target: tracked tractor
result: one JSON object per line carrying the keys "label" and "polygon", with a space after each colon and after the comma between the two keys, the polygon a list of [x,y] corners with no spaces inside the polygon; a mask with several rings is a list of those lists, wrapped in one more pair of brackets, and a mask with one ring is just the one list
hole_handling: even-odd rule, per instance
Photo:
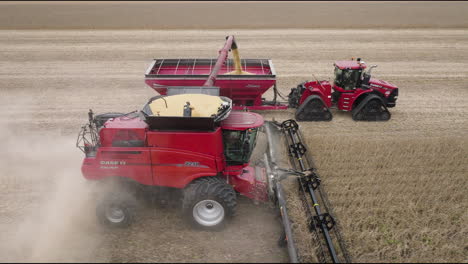
{"label": "tracked tractor", "polygon": [[398,96],[398,88],[394,85],[388,82],[371,78],[371,70],[378,65],[372,65],[368,71],[365,71],[366,67],[366,63],[359,58],[357,60],[343,61],[339,61],[335,62],[334,77],[333,83],[318,80],[309,82],[305,82],[292,89],[289,95],[289,103],[291,107],[297,108],[295,116],[297,121],[328,121],[332,119],[330,108],[351,112],[353,120],[360,121],[386,121],[390,119],[391,115],[387,108],[395,107]]}
{"label": "tracked tractor", "polygon": [[[166,95],[168,87],[191,86],[195,87],[204,86],[211,86],[220,88],[220,95],[233,99],[233,108],[237,110],[284,110],[290,108],[296,108],[295,117],[297,121],[328,121],[332,120],[331,108],[352,112],[352,118],[357,121],[386,121],[390,119],[391,115],[387,108],[395,107],[398,96],[398,87],[388,82],[371,78],[371,70],[377,66],[371,66],[369,71],[365,71],[366,65],[363,60],[338,61],[334,64],[335,68],[335,77],[333,82],[315,80],[302,83],[295,88],[291,89],[289,96],[282,95],[276,85],[276,72],[271,59],[240,59],[239,49],[233,36],[229,36],[217,59],[198,58],[194,59],[185,58],[181,59],[154,59],[144,75],[146,84],[162,95]],[[274,96],[272,100],[267,100],[261,96],[272,87]],[[232,51],[233,59],[228,59],[228,51]]]}

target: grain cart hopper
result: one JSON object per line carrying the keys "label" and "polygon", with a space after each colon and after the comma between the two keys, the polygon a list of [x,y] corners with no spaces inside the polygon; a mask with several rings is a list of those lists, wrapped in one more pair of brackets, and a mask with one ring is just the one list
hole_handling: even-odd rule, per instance
{"label": "grain cart hopper", "polygon": [[[272,61],[268,59],[240,59],[238,48],[233,36],[229,36],[217,59],[154,59],[145,74],[145,83],[162,95],[167,94],[167,88],[175,86],[215,86],[220,88],[220,95],[232,98],[234,109],[263,110],[280,110],[290,108],[296,108],[295,118],[299,121],[330,121],[332,117],[331,108],[352,112],[353,119],[359,121],[387,121],[391,116],[387,108],[395,106],[398,95],[398,88],[391,83],[371,78],[370,71],[365,72],[366,65],[362,60],[341,61],[335,62],[335,82],[319,81],[305,82],[292,89],[287,99],[280,93],[276,86],[276,73]],[[273,99],[269,101],[262,97],[263,94],[273,87]],[[233,59],[228,59],[228,50],[233,52]],[[285,100],[281,103],[278,98]]]}

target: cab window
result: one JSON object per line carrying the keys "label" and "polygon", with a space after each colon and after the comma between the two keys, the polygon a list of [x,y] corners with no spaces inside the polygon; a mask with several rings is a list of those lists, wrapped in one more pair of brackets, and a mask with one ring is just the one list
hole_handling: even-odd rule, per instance
{"label": "cab window", "polygon": [[257,129],[249,129],[244,131],[230,130],[224,130],[223,133],[224,149],[224,153],[226,158],[226,162],[230,165],[239,165],[244,164],[249,162],[252,153],[256,143],[257,135]]}

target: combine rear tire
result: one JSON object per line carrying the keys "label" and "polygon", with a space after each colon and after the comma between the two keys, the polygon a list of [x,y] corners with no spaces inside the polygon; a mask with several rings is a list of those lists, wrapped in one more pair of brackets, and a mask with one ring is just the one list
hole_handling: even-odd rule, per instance
{"label": "combine rear tire", "polygon": [[352,116],[355,121],[387,121],[390,119],[391,115],[384,103],[382,99],[378,95],[372,94],[367,97],[355,107],[352,111]]}
{"label": "combine rear tire", "polygon": [[237,203],[236,200],[236,194],[232,187],[219,177],[206,177],[195,180],[185,190],[183,204],[183,212],[187,221],[196,228],[208,230],[219,230],[223,228],[226,222],[226,220],[234,215]]}
{"label": "combine rear tire", "polygon": [[134,220],[136,213],[138,203],[132,195],[125,192],[112,192],[101,198],[97,205],[96,210],[96,214],[100,223],[106,226],[120,228],[128,227]]}
{"label": "combine rear tire", "polygon": [[295,117],[297,121],[332,121],[332,115],[330,111],[323,101],[319,96],[315,95],[311,95],[299,106],[296,112]]}

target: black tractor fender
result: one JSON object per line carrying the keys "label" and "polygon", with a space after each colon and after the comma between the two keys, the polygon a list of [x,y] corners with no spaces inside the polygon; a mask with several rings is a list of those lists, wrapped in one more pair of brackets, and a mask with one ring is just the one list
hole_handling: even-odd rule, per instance
{"label": "black tractor fender", "polygon": [[354,114],[359,112],[369,101],[374,100],[379,100],[386,111],[389,112],[384,100],[378,95],[374,93],[370,93],[362,99],[355,107],[353,105],[352,113],[354,117]]}
{"label": "black tractor fender", "polygon": [[323,106],[327,108],[326,111],[327,112],[329,113],[330,117],[330,118],[323,121],[330,121],[332,120],[332,116],[330,110],[320,95],[314,93],[314,94],[309,95],[303,102],[302,104],[298,106],[296,112],[295,111],[295,116],[296,120],[300,121],[302,120],[298,117],[298,113],[302,112],[309,102],[313,100],[319,100],[322,104]]}
{"label": "black tractor fender", "polygon": [[[354,101],[352,109],[353,110],[360,105],[360,103],[370,96],[373,95],[377,96],[384,105],[386,106],[387,102],[386,103],[386,99],[383,94],[377,91],[372,91],[362,94]],[[377,97],[372,97],[375,98]],[[366,103],[368,102],[367,100]]]}
{"label": "black tractor fender", "polygon": [[310,95],[298,106],[298,111],[310,101],[318,98],[322,103],[325,107],[326,105],[324,101],[320,95],[314,93]]}

